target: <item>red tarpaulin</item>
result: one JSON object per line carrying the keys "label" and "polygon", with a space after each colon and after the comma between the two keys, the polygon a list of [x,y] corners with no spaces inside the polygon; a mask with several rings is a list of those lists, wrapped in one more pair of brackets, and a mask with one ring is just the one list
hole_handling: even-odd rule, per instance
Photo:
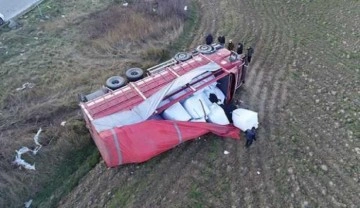
{"label": "red tarpaulin", "polygon": [[143,162],[155,156],[172,148],[185,141],[191,140],[210,132],[220,136],[236,139],[240,139],[238,129],[232,125],[228,125],[224,126],[210,123],[185,122],[164,120],[150,120],[135,124],[111,129],[100,132],[99,135],[94,137],[95,142],[102,156],[108,167],[114,167],[122,164]]}

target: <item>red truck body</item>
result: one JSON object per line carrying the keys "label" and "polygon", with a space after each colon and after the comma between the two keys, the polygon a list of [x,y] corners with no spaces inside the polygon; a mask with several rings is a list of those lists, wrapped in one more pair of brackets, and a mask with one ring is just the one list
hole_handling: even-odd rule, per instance
{"label": "red truck body", "polygon": [[[214,45],[212,51],[204,53],[198,52],[192,52],[191,56],[188,60],[180,61],[173,59],[162,63],[147,70],[148,76],[115,90],[109,90],[104,94],[88,101],[80,102],[80,106],[82,111],[88,128],[107,166],[112,167],[123,164],[143,162],[163,152],[168,150],[185,141],[196,138],[206,133],[211,132],[224,137],[239,138],[238,129],[231,124],[223,126],[211,123],[201,122],[172,121],[160,119],[156,116],[160,114],[165,110],[174,104],[188,97],[210,85],[217,82],[220,89],[225,95],[225,104],[232,100],[236,90],[242,85],[244,78],[243,73],[246,69],[245,62],[243,57],[218,45]],[[155,106],[151,112],[134,122],[120,120],[132,118],[126,116],[139,106],[143,105],[157,93],[178,80],[187,76],[193,72],[201,70],[205,72],[181,86],[164,95],[162,99],[167,101]],[[117,119],[120,122],[112,122]],[[206,71],[208,67],[211,71]]]}

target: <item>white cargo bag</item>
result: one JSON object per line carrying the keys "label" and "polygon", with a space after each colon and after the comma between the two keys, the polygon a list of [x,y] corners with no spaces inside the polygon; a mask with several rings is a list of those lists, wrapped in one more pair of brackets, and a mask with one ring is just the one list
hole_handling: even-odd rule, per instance
{"label": "white cargo bag", "polygon": [[232,118],[234,126],[235,126],[243,131],[245,131],[252,128],[253,127],[258,128],[258,113],[256,112],[245,109],[240,108],[235,110],[232,113]]}
{"label": "white cargo bag", "polygon": [[[190,97],[183,102],[183,106],[193,119],[197,119],[199,118],[206,117],[210,112],[210,111],[204,99],[203,95],[199,94],[200,95],[194,95]],[[204,113],[205,110],[205,115]]]}
{"label": "white cargo bag", "polygon": [[170,120],[184,121],[188,121],[192,118],[191,117],[181,104],[180,105],[179,101],[164,111],[162,115],[165,119]]}
{"label": "white cargo bag", "polygon": [[210,106],[210,112],[208,116],[208,118],[209,122],[214,123],[220,125],[226,125],[230,124],[230,123],[224,111],[218,104],[214,103]]}

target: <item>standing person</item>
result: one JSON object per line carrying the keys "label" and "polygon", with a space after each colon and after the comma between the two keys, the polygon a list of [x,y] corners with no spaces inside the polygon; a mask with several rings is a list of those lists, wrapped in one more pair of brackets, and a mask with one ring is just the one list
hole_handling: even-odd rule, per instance
{"label": "standing person", "polygon": [[242,43],[238,43],[237,50],[237,54],[239,54],[239,55],[243,53],[243,44]]}
{"label": "standing person", "polygon": [[222,107],[230,123],[233,123],[232,114],[233,111],[237,109],[237,106],[235,105],[231,102],[227,104],[224,104],[226,103],[220,105],[221,109]]}
{"label": "standing person", "polygon": [[213,36],[209,33],[206,37],[205,41],[207,45],[211,45],[213,42]]}
{"label": "standing person", "polygon": [[247,64],[246,64],[242,66],[242,70],[241,79],[242,83],[245,84],[246,72],[247,68]]}
{"label": "standing person", "polygon": [[253,52],[254,54],[254,49],[252,47],[248,47],[247,50],[247,59],[248,63],[250,63],[252,58]]}
{"label": "standing person", "polygon": [[250,129],[249,129],[245,131],[246,140],[246,144],[245,146],[246,148],[250,147],[254,140],[255,142],[256,140],[256,136],[255,127],[252,127],[251,131]]}
{"label": "standing person", "polygon": [[235,47],[233,42],[231,41],[233,40],[229,40],[228,47],[227,45],[228,50],[232,51],[233,49],[234,51],[234,47]]}
{"label": "standing person", "polygon": [[218,41],[220,45],[224,46],[225,44],[225,36],[221,36],[221,34],[218,38]]}

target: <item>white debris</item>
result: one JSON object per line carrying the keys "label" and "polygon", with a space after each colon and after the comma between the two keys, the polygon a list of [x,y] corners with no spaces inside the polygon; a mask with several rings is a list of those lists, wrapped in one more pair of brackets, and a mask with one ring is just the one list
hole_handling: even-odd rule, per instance
{"label": "white debris", "polygon": [[[15,157],[14,164],[24,167],[25,169],[34,170],[35,170],[35,163],[32,165],[28,163],[24,160],[21,157],[22,153],[21,152],[22,149],[24,149],[24,147],[22,148],[18,151],[17,152],[16,150],[17,154]],[[25,148],[27,148],[26,146]]]}
{"label": "white debris", "polygon": [[28,152],[32,152],[33,155],[36,155],[39,150],[40,150],[42,146],[39,142],[39,136],[42,131],[42,130],[40,127],[38,131],[36,134],[33,139],[36,145],[36,147],[32,150],[27,147],[23,147],[18,150],[15,150],[17,154],[16,153],[15,159],[13,163],[15,164],[23,167],[30,170],[35,170],[35,163],[32,165],[28,163],[24,160],[21,157],[21,155],[26,153]]}
{"label": "white debris", "polygon": [[257,174],[260,175],[260,171],[257,171]]}
{"label": "white debris", "polygon": [[186,7],[185,5],[184,10],[187,11],[187,6]]}
{"label": "white debris", "polygon": [[325,165],[321,165],[321,169],[325,171],[329,170],[327,169],[329,168]]}
{"label": "white debris", "polygon": [[30,208],[31,205],[33,200],[31,198],[30,200],[24,203],[25,208]]}
{"label": "white debris", "polygon": [[34,137],[34,141],[37,146],[42,146],[39,142],[39,136],[42,131],[42,128],[40,127],[37,133]]}
{"label": "white debris", "polygon": [[63,126],[65,126],[66,125],[66,121],[62,121],[60,125]]}
{"label": "white debris", "polygon": [[126,2],[122,4],[125,8],[126,7],[128,6],[128,2]]}
{"label": "white debris", "polygon": [[25,89],[28,88],[30,89],[34,87],[35,85],[36,84],[32,83],[27,82],[23,84],[22,87],[18,88],[16,88],[16,91],[20,91]]}
{"label": "white debris", "polygon": [[225,150],[224,153],[226,155],[227,155],[231,152]]}

